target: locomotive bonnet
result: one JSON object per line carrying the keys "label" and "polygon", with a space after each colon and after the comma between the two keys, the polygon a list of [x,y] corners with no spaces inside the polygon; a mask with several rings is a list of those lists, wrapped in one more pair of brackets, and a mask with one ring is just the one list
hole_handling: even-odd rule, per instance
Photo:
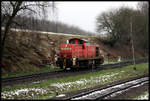
{"label": "locomotive bonnet", "polygon": [[100,47],[97,45],[89,45],[91,44],[87,41],[89,40],[83,39],[73,38],[69,40],[67,40],[67,43],[61,44],[60,45],[60,51],[59,56],[56,62],[57,66],[58,66],[63,69],[67,69],[82,68],[89,68],[95,66],[96,66],[103,63],[104,62],[104,58],[102,56],[100,52]]}

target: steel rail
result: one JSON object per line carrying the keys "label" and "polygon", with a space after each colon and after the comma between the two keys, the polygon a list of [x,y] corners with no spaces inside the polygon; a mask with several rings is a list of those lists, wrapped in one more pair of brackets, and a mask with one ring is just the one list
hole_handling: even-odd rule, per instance
{"label": "steel rail", "polygon": [[[28,78],[29,80],[30,82],[32,78],[33,80],[31,81],[37,81],[38,78],[47,77],[48,75],[50,79],[54,79],[58,77],[59,76],[54,76],[56,75],[60,75],[61,73],[61,77],[64,77],[69,75],[69,72],[71,75],[71,73],[73,74],[74,72],[74,75],[78,75],[80,71],[81,72],[85,72],[87,71],[88,74],[90,70],[91,71],[91,70],[87,69],[87,70],[76,71],[71,71],[73,72],[69,71],[66,71],[68,72],[61,70],[62,71],[58,70],[60,71],[47,72],[39,73],[28,75],[21,76],[15,77],[6,78],[2,78],[1,83],[2,81],[2,85],[3,87],[8,85],[12,85],[19,84],[14,82],[18,82],[23,81],[23,82],[27,80]],[[129,65],[132,64],[132,61],[126,61],[128,62],[123,62],[111,64],[107,64],[99,66],[93,70],[92,71],[93,72],[96,72],[100,70],[105,69],[116,68]],[[146,62],[148,61],[147,57],[146,59],[140,59],[136,60],[136,63],[141,63]]]}
{"label": "steel rail", "polygon": [[[104,86],[99,87],[101,88],[96,88],[89,91],[89,90],[84,92],[84,91],[79,93],[79,94],[72,95],[70,96],[66,94],[63,94],[66,96],[60,97],[59,96],[59,95],[48,100],[100,100],[105,98],[111,95],[120,91],[126,90],[135,86],[143,83],[147,83],[149,82],[149,78],[148,74],[146,75],[145,75],[138,77],[132,78],[128,80],[119,81],[119,82],[110,83]],[[103,93],[106,89],[107,90],[109,91],[102,94],[100,94],[103,90]],[[119,87],[115,89],[114,87],[116,86],[120,86],[121,85],[123,86],[119,88]],[[95,91],[96,92],[98,92],[98,95],[95,94],[94,96]],[[134,81],[134,83],[130,83],[132,82]]]}
{"label": "steel rail", "polygon": [[[132,87],[138,85],[142,83],[149,83],[147,82],[148,80],[148,76],[146,80],[145,78],[138,79],[138,83],[137,80],[127,81],[129,82],[122,83],[108,87],[109,88],[106,88],[92,92],[89,94],[79,97],[71,99],[72,100],[77,99],[81,100],[86,99],[98,100],[103,99],[111,95],[120,91],[123,91]],[[119,86],[122,85],[122,87],[118,87],[118,88],[115,86]],[[134,82],[136,83],[133,83]]]}

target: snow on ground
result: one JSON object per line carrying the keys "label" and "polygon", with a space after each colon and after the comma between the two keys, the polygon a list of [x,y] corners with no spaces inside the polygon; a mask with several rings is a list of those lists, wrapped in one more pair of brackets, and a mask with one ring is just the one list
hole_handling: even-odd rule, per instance
{"label": "snow on ground", "polygon": [[[34,32],[43,34],[47,34],[60,35],[73,36],[85,36],[83,35],[75,35],[67,33],[59,33],[51,32],[39,31],[31,30],[23,29],[11,28],[10,30],[18,32]],[[4,30],[4,27],[2,27],[2,30]]]}
{"label": "snow on ground", "polygon": [[19,95],[21,99],[28,98],[30,98],[34,96],[39,94],[43,94],[49,92],[45,89],[39,88],[22,88],[24,89],[19,89],[12,91],[5,91],[1,93],[2,100],[3,99],[13,99],[17,97],[18,99]]}
{"label": "snow on ground", "polygon": [[65,94],[61,94],[57,96],[55,97],[61,97],[65,96]]}
{"label": "snow on ground", "polygon": [[31,82],[37,84],[35,83],[40,83],[45,80],[41,80],[39,81]]}
{"label": "snow on ground", "polygon": [[[56,88],[58,92],[60,89],[61,91],[68,90],[75,88],[86,88],[88,84],[93,85],[96,83],[100,83],[107,82],[111,80],[113,79],[111,78],[118,78],[119,73],[113,73],[113,72],[108,74],[104,74],[106,75],[101,74],[97,76],[92,76],[89,78],[82,78],[78,80],[70,82],[65,82],[51,83],[50,86]],[[16,99],[14,98],[21,99],[26,99],[35,97],[37,95],[47,94],[50,93],[55,93],[53,92],[48,88],[22,88],[23,89],[18,89],[11,91],[3,91],[1,94],[2,99]],[[38,82],[33,82],[36,83],[40,83]],[[123,72],[125,71],[121,71],[119,72]]]}
{"label": "snow on ground", "polygon": [[92,84],[105,82],[108,81],[113,78],[118,77],[116,76],[120,73],[110,73],[110,74],[95,76],[97,77],[91,77],[87,79],[85,78],[83,78],[73,82],[65,82],[57,83],[53,83],[49,86],[57,87],[56,88],[62,91],[63,90],[68,90],[75,87],[77,88],[81,86],[84,87],[84,85],[88,84]]}
{"label": "snow on ground", "polygon": [[138,97],[137,100],[148,100],[149,98],[149,93],[147,91],[145,94]]}

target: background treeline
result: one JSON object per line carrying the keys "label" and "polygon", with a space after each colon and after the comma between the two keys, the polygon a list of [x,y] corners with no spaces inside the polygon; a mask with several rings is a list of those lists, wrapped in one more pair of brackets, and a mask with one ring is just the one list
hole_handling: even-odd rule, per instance
{"label": "background treeline", "polygon": [[[73,34],[80,35],[86,35],[91,36],[95,34],[93,32],[89,32],[79,28],[79,27],[71,25],[66,24],[62,22],[56,21],[58,22],[54,21],[50,21],[42,19],[38,19],[34,17],[30,16],[32,17],[23,16],[19,15],[20,16],[16,16],[14,19],[15,22],[18,22],[16,23],[14,23],[11,27],[13,28],[26,29],[38,31],[56,32],[57,33]],[[4,22],[3,26],[5,24]]]}
{"label": "background treeline", "polygon": [[137,5],[137,9],[135,9],[124,6],[121,7],[116,9],[112,9],[108,11],[104,12],[97,16],[97,32],[99,33],[106,32],[108,35],[107,40],[103,41],[104,43],[108,44],[113,47],[114,46],[118,43],[123,45],[131,45],[131,41],[133,38],[134,46],[137,48],[135,49],[141,48],[147,52],[148,52],[149,48],[149,32],[148,28],[149,28],[148,24],[149,20],[148,9],[149,11],[149,6],[148,2],[139,2]]}

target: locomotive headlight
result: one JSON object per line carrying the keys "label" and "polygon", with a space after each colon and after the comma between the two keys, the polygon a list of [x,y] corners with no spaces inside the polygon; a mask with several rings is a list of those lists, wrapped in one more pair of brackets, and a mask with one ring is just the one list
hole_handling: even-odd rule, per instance
{"label": "locomotive headlight", "polygon": [[59,60],[58,59],[58,57],[55,57],[55,61]]}
{"label": "locomotive headlight", "polygon": [[74,57],[73,60],[74,62],[76,59],[76,57]]}
{"label": "locomotive headlight", "polygon": [[73,66],[76,65],[76,57],[74,57],[72,63],[73,61]]}
{"label": "locomotive headlight", "polygon": [[56,54],[55,56],[55,61],[59,60],[58,59],[58,56]]}

